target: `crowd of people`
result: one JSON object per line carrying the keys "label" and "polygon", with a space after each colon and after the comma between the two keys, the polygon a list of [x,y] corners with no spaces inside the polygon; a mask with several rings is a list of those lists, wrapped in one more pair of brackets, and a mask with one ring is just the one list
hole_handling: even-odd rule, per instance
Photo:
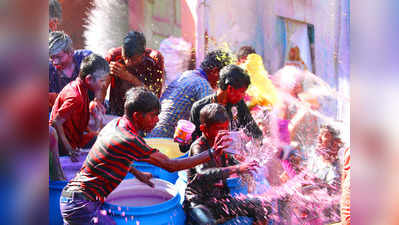
{"label": "crowd of people", "polygon": [[[127,33],[120,47],[110,49],[107,55],[101,56],[88,49],[74,50],[72,40],[67,33],[58,30],[62,15],[58,1],[50,0],[49,43],[49,108],[50,180],[65,180],[58,156],[69,156],[72,161],[76,161],[81,149],[90,149],[81,169],[62,191],[60,201],[61,213],[65,224],[116,224],[113,220],[99,211],[106,198],[122,181],[128,173],[132,173],[138,180],[150,186],[154,185],[151,181],[151,174],[140,171],[131,165],[135,161],[143,161],[172,172],[186,169],[188,175],[184,206],[190,224],[218,224],[238,216],[252,217],[254,224],[270,224],[271,219],[277,224],[294,224],[296,220],[303,224],[331,224],[341,221],[350,224],[347,200],[340,204],[335,202],[322,209],[325,217],[317,219],[311,218],[316,212],[293,203],[294,197],[288,194],[276,200],[276,204],[260,195],[232,197],[226,184],[226,179],[232,176],[241,176],[248,182],[256,182],[250,177],[261,167],[267,167],[268,173],[263,176],[271,186],[280,186],[304,173],[306,174],[300,190],[304,196],[324,189],[329,196],[339,196],[343,189],[348,192],[348,187],[341,187],[341,181],[347,185],[349,148],[341,141],[338,130],[330,125],[321,123],[307,108],[317,110],[321,103],[302,98],[304,78],[302,68],[291,65],[285,67],[269,77],[284,100],[272,106],[248,107],[247,89],[251,84],[251,78],[245,68],[247,56],[257,52],[251,46],[243,46],[237,53],[237,57],[221,48],[208,52],[198,68],[184,72],[164,88],[165,73],[163,56],[158,50],[146,48],[146,38],[142,32],[132,31]],[[172,159],[147,144],[144,138],[149,137],[173,138],[178,120],[189,120],[196,126],[190,140],[179,144],[180,152],[188,152],[188,158]],[[242,131],[244,141],[261,150],[265,146],[275,146],[274,161],[267,165],[259,165],[259,160],[225,152],[232,142],[229,131]],[[102,119],[105,113],[117,118],[107,123]],[[88,125],[90,120],[95,121],[94,129]],[[307,106],[303,108],[292,102],[300,102]],[[338,157],[345,149],[344,157]],[[242,151],[247,151],[244,143]],[[272,141],[275,136],[279,141]]]}

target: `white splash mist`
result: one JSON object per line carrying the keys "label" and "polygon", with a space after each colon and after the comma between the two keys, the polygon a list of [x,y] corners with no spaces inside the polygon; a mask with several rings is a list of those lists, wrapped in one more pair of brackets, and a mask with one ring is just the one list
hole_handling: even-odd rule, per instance
{"label": "white splash mist", "polygon": [[94,0],[92,3],[92,9],[88,12],[88,17],[84,26],[85,28],[83,35],[85,39],[85,47],[100,55],[105,56],[109,49],[121,46],[124,37],[129,30],[129,13],[128,0]]}

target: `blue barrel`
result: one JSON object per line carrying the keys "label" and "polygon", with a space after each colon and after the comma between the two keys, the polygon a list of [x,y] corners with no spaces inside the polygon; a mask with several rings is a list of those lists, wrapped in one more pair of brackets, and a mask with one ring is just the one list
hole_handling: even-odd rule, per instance
{"label": "blue barrel", "polygon": [[60,210],[60,197],[62,190],[65,186],[67,183],[67,181],[50,181],[49,184],[49,224],[54,225],[62,225],[63,221]]}
{"label": "blue barrel", "polygon": [[248,195],[248,188],[246,183],[242,181],[240,177],[235,177],[233,178],[228,178],[226,181],[228,187],[230,191],[230,194],[234,196],[240,194]]}
{"label": "blue barrel", "polygon": [[[167,225],[171,224],[178,225],[184,225],[185,223],[186,216],[180,203],[180,195],[171,183],[160,179],[151,179],[156,186],[153,188],[149,187],[133,178],[128,180],[124,180],[106,199],[102,207],[107,213],[117,224],[132,225]],[[150,200],[147,206],[145,198],[161,199],[159,202]],[[163,200],[162,201],[162,196],[164,196],[171,195]],[[118,202],[123,202],[124,205],[118,204]],[[131,202],[135,206],[129,206]],[[127,199],[131,199],[129,204]]]}

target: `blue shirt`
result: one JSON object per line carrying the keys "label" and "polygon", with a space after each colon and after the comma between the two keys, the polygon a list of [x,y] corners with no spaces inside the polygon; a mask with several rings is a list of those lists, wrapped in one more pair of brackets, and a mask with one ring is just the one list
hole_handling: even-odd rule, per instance
{"label": "blue shirt", "polygon": [[74,80],[75,80],[79,73],[80,69],[80,65],[82,61],[84,58],[92,53],[92,51],[83,49],[79,50],[75,50],[73,54],[73,58],[75,65],[75,67],[71,78],[63,76],[63,73],[54,67],[51,61],[49,59],[49,92],[53,92],[58,93],[69,83]]}
{"label": "blue shirt", "polygon": [[159,115],[159,121],[156,126],[147,137],[160,137],[173,138],[175,127],[180,119],[188,120],[190,116],[190,111],[194,102],[213,93],[213,90],[206,78],[206,74],[200,69],[195,70],[190,70],[185,72],[176,80],[172,81],[161,96],[161,111]]}

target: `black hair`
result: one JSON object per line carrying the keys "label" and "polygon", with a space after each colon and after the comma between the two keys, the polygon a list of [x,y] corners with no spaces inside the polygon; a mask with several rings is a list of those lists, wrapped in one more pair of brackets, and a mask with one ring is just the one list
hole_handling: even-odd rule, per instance
{"label": "black hair", "polygon": [[135,31],[131,31],[127,33],[127,34],[124,38],[122,47],[125,53],[125,56],[128,58],[139,54],[143,54],[145,52],[146,44],[146,40],[144,34],[141,32]]}
{"label": "black hair", "polygon": [[238,50],[237,55],[237,59],[240,60],[242,58],[246,57],[250,54],[255,53],[256,55],[256,52],[254,48],[250,46],[243,46]]}
{"label": "black hair", "polygon": [[131,121],[132,117],[132,114],[135,112],[147,113],[156,110],[160,111],[161,106],[157,96],[151,91],[148,90],[143,87],[133,87],[126,92],[126,98],[124,106],[125,114]]}
{"label": "black hair", "polygon": [[212,104],[205,105],[200,111],[200,120],[201,124],[205,124],[207,126],[217,123],[222,123],[230,120],[229,119],[226,109],[225,108],[225,107],[219,104],[215,103],[210,103]]}
{"label": "black hair", "polygon": [[220,50],[215,50],[208,53],[203,61],[200,66],[200,68],[207,72],[215,68],[219,70],[223,68],[223,67],[232,63],[232,59],[230,55],[226,52],[219,49]]}
{"label": "black hair", "polygon": [[[102,57],[99,55],[92,53],[84,58],[81,63],[80,68],[79,77],[84,80],[86,76],[90,74],[93,76],[96,76],[93,74],[97,71],[101,71],[102,70],[106,72],[107,73],[102,75],[106,75],[108,74],[110,70],[108,62]],[[97,79],[98,77],[94,77]]]}
{"label": "black hair", "polygon": [[232,65],[225,66],[219,73],[218,87],[223,90],[226,90],[228,85],[230,85],[234,88],[237,89],[245,87],[246,87],[247,89],[251,82],[250,83],[250,78],[248,74],[240,67],[236,65],[232,64]]}
{"label": "black hair", "polygon": [[58,0],[49,0],[49,19],[58,18],[56,19],[61,20],[62,18],[62,8]]}

